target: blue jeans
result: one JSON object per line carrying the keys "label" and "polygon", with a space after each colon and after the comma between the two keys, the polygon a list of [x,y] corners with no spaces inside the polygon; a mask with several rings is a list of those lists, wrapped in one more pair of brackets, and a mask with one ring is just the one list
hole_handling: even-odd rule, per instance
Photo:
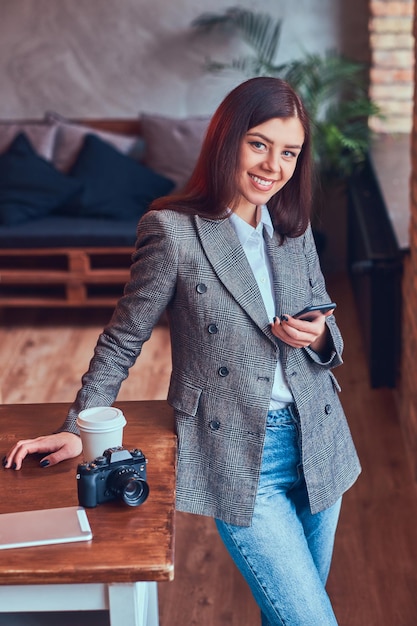
{"label": "blue jeans", "polygon": [[248,583],[261,610],[262,626],[336,626],[337,622],[325,587],[331,563],[335,533],[340,510],[341,500],[329,509],[313,515],[310,511],[306,487],[300,457],[300,433],[298,417],[291,405],[289,408],[269,412],[267,420],[266,436],[261,468],[261,474],[251,527],[234,526],[216,519],[216,524],[221,537],[235,563]]}

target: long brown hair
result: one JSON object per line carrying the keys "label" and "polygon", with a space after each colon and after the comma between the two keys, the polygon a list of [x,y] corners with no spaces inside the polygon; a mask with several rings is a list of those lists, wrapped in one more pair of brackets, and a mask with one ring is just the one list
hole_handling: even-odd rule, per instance
{"label": "long brown hair", "polygon": [[268,207],[276,229],[282,238],[301,235],[305,230],[309,221],[311,205],[311,178],[312,174],[310,125],[307,113],[301,100],[289,84],[279,78],[265,77],[258,77],[247,80],[231,91],[221,103],[211,119],[196,166],[187,184],[181,192],[155,200],[151,205],[150,209],[169,209],[208,217],[213,219],[225,217],[227,207],[232,203],[236,192],[236,174],[239,164],[239,153],[241,142],[248,130],[274,118],[286,119],[295,117],[300,120],[305,134],[304,143],[293,175],[286,185],[269,200]]}

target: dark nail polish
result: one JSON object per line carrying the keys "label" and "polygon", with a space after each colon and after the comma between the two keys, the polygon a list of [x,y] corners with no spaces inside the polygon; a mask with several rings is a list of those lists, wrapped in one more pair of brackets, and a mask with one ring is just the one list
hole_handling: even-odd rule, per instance
{"label": "dark nail polish", "polygon": [[17,466],[15,462],[12,464],[12,469],[15,470],[16,470]]}
{"label": "dark nail polish", "polygon": [[4,468],[5,467],[7,463],[7,458],[5,455],[2,460],[2,464]]}
{"label": "dark nail polish", "polygon": [[40,460],[40,465],[41,467],[45,467],[49,466],[50,462],[49,460],[45,459],[41,461]]}
{"label": "dark nail polish", "polygon": [[288,317],[285,315],[281,315],[280,319],[282,320],[280,321],[288,321]]}
{"label": "dark nail polish", "polygon": [[273,318],[273,323],[275,323],[277,319],[277,318],[275,315]]}

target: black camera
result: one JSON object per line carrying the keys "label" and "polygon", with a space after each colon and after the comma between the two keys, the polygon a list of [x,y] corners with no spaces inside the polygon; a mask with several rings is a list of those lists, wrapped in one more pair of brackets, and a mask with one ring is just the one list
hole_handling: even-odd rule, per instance
{"label": "black camera", "polygon": [[141,504],[147,499],[149,492],[149,487],[146,481],[146,466],[147,460],[141,450],[135,449],[130,451],[120,447],[106,449],[103,454],[92,461],[87,463],[79,464],[77,468],[77,483],[79,504],[84,507],[91,508],[105,502],[121,498],[128,506],[137,506]]}

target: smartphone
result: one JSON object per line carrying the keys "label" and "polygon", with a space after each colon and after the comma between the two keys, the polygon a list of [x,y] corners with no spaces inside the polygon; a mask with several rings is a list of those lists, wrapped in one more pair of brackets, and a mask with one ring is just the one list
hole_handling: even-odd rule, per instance
{"label": "smartphone", "polygon": [[314,320],[318,312],[323,314],[331,310],[336,308],[336,303],[332,302],[328,302],[330,303],[326,303],[319,305],[314,305],[308,306],[303,309],[292,316],[292,317],[305,320],[306,321],[310,321]]}

